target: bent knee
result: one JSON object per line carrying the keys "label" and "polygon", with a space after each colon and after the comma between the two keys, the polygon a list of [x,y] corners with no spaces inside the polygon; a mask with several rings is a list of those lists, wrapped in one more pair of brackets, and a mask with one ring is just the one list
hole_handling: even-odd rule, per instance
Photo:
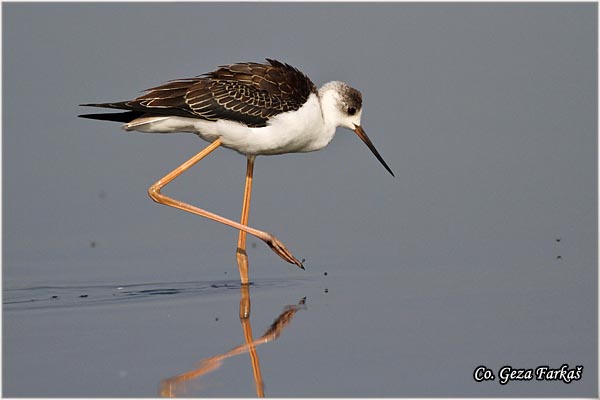
{"label": "bent knee", "polygon": [[147,192],[149,196],[153,201],[158,202],[159,202],[160,199],[162,195],[160,192],[160,188],[158,186],[152,185],[148,190]]}

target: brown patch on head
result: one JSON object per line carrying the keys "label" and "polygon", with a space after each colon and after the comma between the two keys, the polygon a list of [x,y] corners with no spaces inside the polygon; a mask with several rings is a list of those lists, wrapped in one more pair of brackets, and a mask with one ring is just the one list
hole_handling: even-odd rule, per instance
{"label": "brown patch on head", "polygon": [[358,90],[351,87],[344,83],[341,83],[339,91],[341,99],[341,107],[343,112],[348,115],[354,115],[362,109],[362,95]]}
{"label": "brown patch on head", "polygon": [[353,107],[357,109],[355,110],[360,110],[362,107],[362,96],[360,92],[358,90],[348,86],[347,90],[344,94],[344,101],[348,107]]}

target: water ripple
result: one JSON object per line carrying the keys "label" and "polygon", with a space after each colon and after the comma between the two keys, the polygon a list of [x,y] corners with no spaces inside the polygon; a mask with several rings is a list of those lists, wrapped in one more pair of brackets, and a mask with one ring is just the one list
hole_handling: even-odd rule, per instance
{"label": "water ripple", "polygon": [[[220,281],[198,282],[178,282],[150,283],[119,285],[60,286],[43,286],[8,289],[3,290],[3,310],[19,310],[49,308],[70,307],[138,301],[143,301],[171,298],[180,298],[224,294],[232,291],[239,292],[240,286],[239,280],[224,280]],[[261,280],[250,284],[252,288],[278,288],[294,286],[307,279],[296,279],[292,280]]]}

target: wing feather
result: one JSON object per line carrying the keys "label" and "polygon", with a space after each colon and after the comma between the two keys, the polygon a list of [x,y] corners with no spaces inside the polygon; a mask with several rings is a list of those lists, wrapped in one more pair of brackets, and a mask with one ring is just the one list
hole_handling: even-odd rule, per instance
{"label": "wing feather", "polygon": [[311,93],[316,93],[316,87],[308,77],[294,67],[275,60],[267,59],[267,63],[241,63],[221,66],[215,71],[192,78],[176,79],[146,90],[144,94],[130,101],[111,103],[95,104],[95,106],[130,110],[151,114],[184,116],[212,121],[223,119],[240,122],[252,127],[265,126],[270,118],[280,113],[297,110],[305,103]]}

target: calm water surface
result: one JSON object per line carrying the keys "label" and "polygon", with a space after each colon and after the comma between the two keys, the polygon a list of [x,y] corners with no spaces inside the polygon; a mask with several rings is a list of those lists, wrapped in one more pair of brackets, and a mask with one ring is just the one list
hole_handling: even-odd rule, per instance
{"label": "calm water surface", "polygon": [[[329,269],[328,274],[307,273],[300,277],[292,271],[287,279],[257,279],[246,292],[235,279],[203,282],[41,287],[4,290],[5,352],[4,386],[6,396],[257,396],[341,396],[496,395],[500,393],[519,395],[580,395],[594,391],[594,355],[584,351],[594,322],[582,323],[575,312],[582,298],[556,294],[581,287],[574,279],[555,286],[542,279],[532,285],[501,278],[501,274],[488,269],[483,274],[466,279],[434,268],[408,268],[384,274],[368,268],[346,271]],[[518,382],[503,386],[496,382],[476,383],[471,376],[475,367],[482,364],[496,370],[506,364],[528,367],[544,363],[558,367],[564,362],[585,365],[584,379],[569,385],[559,382]]]}

